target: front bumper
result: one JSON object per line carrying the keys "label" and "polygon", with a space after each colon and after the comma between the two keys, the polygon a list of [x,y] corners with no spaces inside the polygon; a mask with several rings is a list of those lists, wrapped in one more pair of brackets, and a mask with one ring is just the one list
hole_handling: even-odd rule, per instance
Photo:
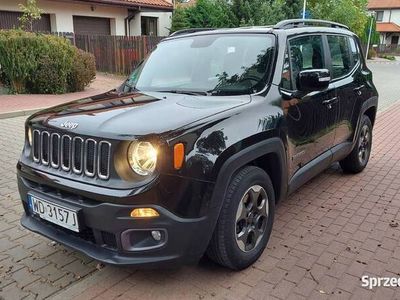
{"label": "front bumper", "polygon": [[[25,211],[20,223],[26,228],[83,253],[95,259],[105,263],[119,265],[131,265],[147,267],[155,267],[179,264],[195,263],[200,259],[208,245],[216,219],[213,213],[199,218],[183,218],[176,215],[164,207],[154,204],[145,206],[155,208],[161,216],[150,219],[134,219],[130,217],[130,212],[135,208],[144,206],[100,202],[61,191],[42,184],[38,184],[30,179],[25,178],[22,172],[18,169],[18,182],[20,195]],[[74,207],[80,210],[79,220],[84,227],[79,234],[39,218],[30,211],[28,203],[28,193],[48,201]],[[149,246],[147,241],[151,241],[151,230],[159,230],[162,234],[162,239],[160,243],[154,243]]]}

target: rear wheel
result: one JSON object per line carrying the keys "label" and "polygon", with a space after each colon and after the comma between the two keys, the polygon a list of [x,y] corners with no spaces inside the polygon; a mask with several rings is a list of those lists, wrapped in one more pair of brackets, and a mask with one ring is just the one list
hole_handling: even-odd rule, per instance
{"label": "rear wheel", "polygon": [[352,173],[358,173],[362,171],[366,167],[368,163],[371,151],[372,143],[372,124],[368,116],[364,115],[362,117],[360,130],[358,136],[356,144],[352,151],[346,158],[339,162],[341,167],[345,172]]}
{"label": "rear wheel", "polygon": [[236,270],[247,268],[259,258],[266,246],[271,233],[274,215],[275,203],[274,189],[268,174],[258,167],[248,166],[240,170],[231,181],[228,188],[226,197],[211,241],[207,251],[208,256],[217,263],[226,267]]}

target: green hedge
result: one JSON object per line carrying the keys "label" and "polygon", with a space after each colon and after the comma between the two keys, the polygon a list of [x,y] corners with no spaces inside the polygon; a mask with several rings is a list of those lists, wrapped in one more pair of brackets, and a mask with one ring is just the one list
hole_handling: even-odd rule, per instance
{"label": "green hedge", "polygon": [[69,90],[72,91],[83,91],[85,87],[91,82],[96,75],[96,69],[95,58],[93,54],[84,51],[76,48],[74,57],[75,57],[73,66],[68,78]]}
{"label": "green hedge", "polygon": [[[94,57],[90,54],[82,53],[66,39],[61,37],[34,33],[17,30],[2,30],[0,33],[0,77],[4,84],[8,85],[12,93],[32,93],[57,94],[81,90],[95,78],[95,64]],[[77,72],[76,70],[84,70],[87,68],[91,69],[82,76],[82,72]],[[89,57],[91,59],[82,59],[82,56]]]}

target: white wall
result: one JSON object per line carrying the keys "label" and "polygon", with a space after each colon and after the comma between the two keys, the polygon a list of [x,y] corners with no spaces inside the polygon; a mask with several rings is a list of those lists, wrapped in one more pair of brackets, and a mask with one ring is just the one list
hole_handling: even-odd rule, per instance
{"label": "white wall", "polygon": [[170,12],[138,12],[131,21],[130,24],[130,35],[134,36],[143,34],[141,32],[141,17],[143,16],[150,17],[154,17],[158,18],[157,27],[159,37],[160,36],[168,36],[169,34],[169,30],[171,27],[171,23],[172,13]]}
{"label": "white wall", "polygon": [[[51,28],[53,32],[73,32],[73,15],[82,16],[104,17],[111,18],[111,35],[125,35],[125,19],[128,15],[128,10],[125,8],[107,6],[84,4],[73,4],[66,2],[58,2],[46,0],[38,0],[38,6],[51,16]],[[171,22],[172,12],[149,12],[141,12],[137,13],[130,23],[130,35],[141,35],[141,16],[158,17],[158,34],[162,36],[167,36],[170,30],[166,29],[171,27]],[[0,10],[4,10],[19,11],[18,3],[23,2],[23,0],[0,0]]]}
{"label": "white wall", "polygon": [[392,10],[391,18],[391,22],[393,22],[400,26],[400,9],[395,9],[397,10]]}
{"label": "white wall", "polygon": [[[375,11],[383,11],[383,18],[381,22],[387,23],[389,23],[387,22],[394,23],[400,26],[400,9],[396,9],[388,10],[390,9],[383,10],[385,9],[379,9]],[[380,43],[383,44],[390,45],[392,36],[396,36],[400,34],[396,33],[390,34],[385,33],[381,33],[380,36]],[[400,46],[400,42],[399,40],[399,44]]]}
{"label": "white wall", "polygon": [[400,9],[396,9],[388,10],[389,9],[383,10],[379,10],[379,9],[375,11],[382,11],[384,12],[383,16],[383,20],[380,22],[391,22],[395,23],[400,26]]}

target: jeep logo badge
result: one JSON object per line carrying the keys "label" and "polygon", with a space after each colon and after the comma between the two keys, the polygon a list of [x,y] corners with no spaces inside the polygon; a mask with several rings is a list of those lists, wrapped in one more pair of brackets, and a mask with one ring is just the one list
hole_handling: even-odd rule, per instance
{"label": "jeep logo badge", "polygon": [[77,128],[79,124],[77,123],[72,122],[68,121],[64,121],[66,122],[63,122],[60,126],[64,128],[72,130]]}

